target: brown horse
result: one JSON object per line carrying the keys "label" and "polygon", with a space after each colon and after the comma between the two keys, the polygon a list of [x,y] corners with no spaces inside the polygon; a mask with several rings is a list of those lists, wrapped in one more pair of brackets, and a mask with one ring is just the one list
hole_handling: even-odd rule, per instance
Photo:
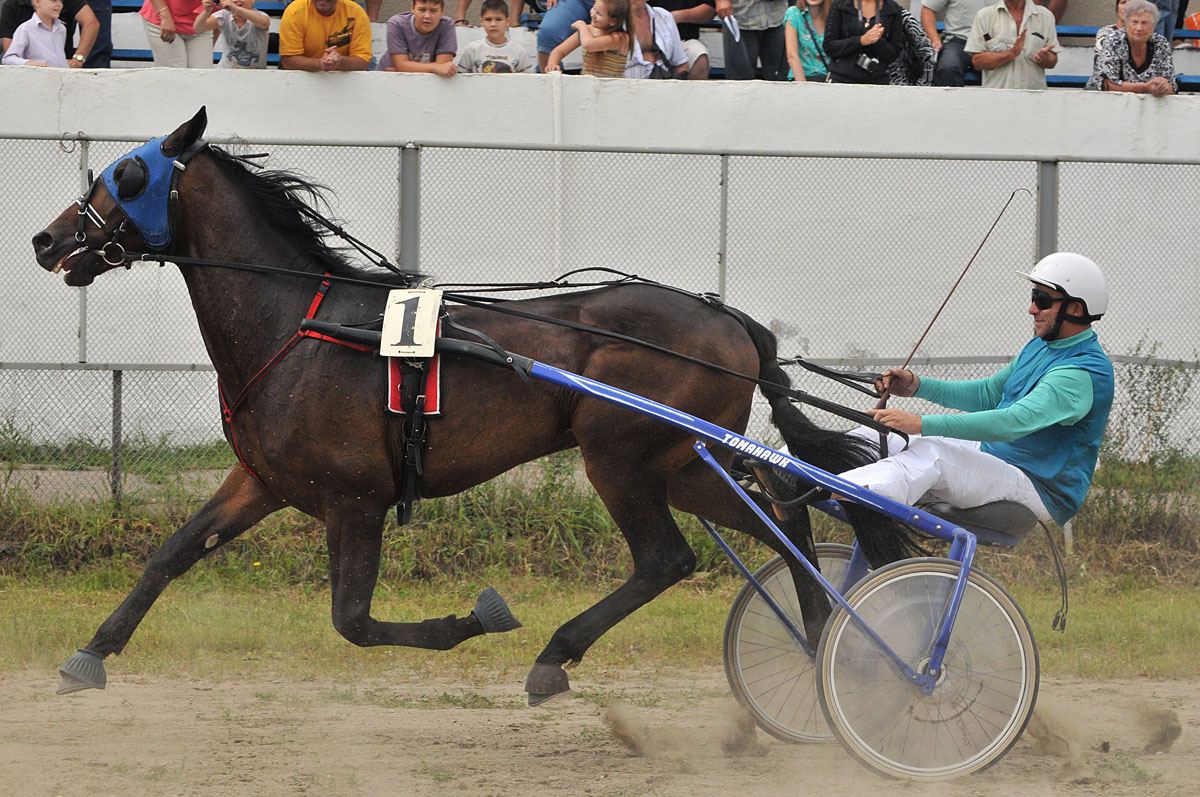
{"label": "brown horse", "polygon": [[[223,408],[245,390],[243,402],[225,414],[224,431],[241,460],[214,496],[155,552],[134,590],[63,669],[65,691],[105,685],[104,657],[121,652],[162,589],[204,557],[281,507],[293,506],[326,524],[334,627],[356,646],[397,645],[446,650],[477,634],[519,626],[498,598],[468,614],[401,624],[371,616],[385,515],[401,496],[397,480],[401,421],[381,407],[387,369],[379,355],[318,340],[302,340],[267,373],[257,375],[297,331],[325,274],[378,279],[333,251],[312,224],[304,199],[315,187],[283,172],[252,172],[238,159],[200,139],[207,121],[203,109],[158,146],[163,157],[188,161],[176,177],[166,226],[170,242],[152,245],[182,260],[232,261],[301,271],[312,277],[238,270],[206,264],[179,263],[221,388]],[[759,537],[787,558],[791,555],[692,449],[693,438],[646,416],[469,359],[448,357],[442,366],[443,414],[429,419],[420,495],[450,496],[545,454],[578,446],[590,480],[628,542],[634,565],[631,577],[608,596],[559,628],[539,656],[525,684],[532,705],[570,688],[562,665],[579,661],[601,634],[694,570],[695,557],[669,512],[671,507]],[[454,323],[483,332],[507,349],[650,398],[740,433],[749,421],[754,383],[668,354],[583,331],[475,308],[449,309]],[[740,313],[659,286],[630,284],[509,303],[531,313],[610,330],[786,387],[789,378],[777,365],[774,336]],[[67,285],[83,286],[122,262],[115,241],[132,252],[152,251],[147,222],[133,219],[129,210],[155,181],[144,158],[125,158],[80,201],[32,239],[38,263],[47,270],[62,271]],[[766,387],[774,419],[793,453],[832,473],[867,462],[871,454],[846,436],[816,428],[784,395]],[[388,284],[333,284],[316,317],[349,324],[374,319],[382,310]],[[828,600],[798,562],[791,560],[808,635],[816,640],[828,612]],[[790,518],[784,532],[811,560],[814,551],[807,515]],[[727,467],[733,454],[721,449],[718,459]]]}

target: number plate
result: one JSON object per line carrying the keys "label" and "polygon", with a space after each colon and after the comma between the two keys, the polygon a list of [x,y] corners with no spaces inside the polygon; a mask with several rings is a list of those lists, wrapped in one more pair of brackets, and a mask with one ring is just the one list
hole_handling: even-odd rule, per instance
{"label": "number plate", "polygon": [[429,358],[433,356],[438,315],[441,305],[442,291],[431,289],[397,289],[390,291],[383,320],[380,353],[386,357]]}

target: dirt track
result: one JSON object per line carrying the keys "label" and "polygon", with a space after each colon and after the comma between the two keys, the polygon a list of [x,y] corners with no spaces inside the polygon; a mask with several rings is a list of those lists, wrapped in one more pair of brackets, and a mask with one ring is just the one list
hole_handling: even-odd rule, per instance
{"label": "dirt track", "polygon": [[[113,676],[108,689],[55,697],[53,673],[26,673],[0,680],[0,793],[21,795],[146,793],[178,795],[415,794],[504,795],[787,795],[806,794],[1061,795],[1195,795],[1200,793],[1200,705],[1197,681],[1096,683],[1044,680],[1034,723],[1010,754],[987,772],[949,783],[917,786],[879,779],[864,770],[835,744],[790,746],[742,726],[721,672],[703,672],[690,679],[665,680],[630,672],[613,674],[599,684],[580,668],[571,680],[579,691],[532,709],[525,706],[519,680],[482,686],[416,680],[346,684],[318,681],[210,682]],[[1146,753],[1147,743],[1170,736],[1173,721],[1183,731],[1166,752]]]}

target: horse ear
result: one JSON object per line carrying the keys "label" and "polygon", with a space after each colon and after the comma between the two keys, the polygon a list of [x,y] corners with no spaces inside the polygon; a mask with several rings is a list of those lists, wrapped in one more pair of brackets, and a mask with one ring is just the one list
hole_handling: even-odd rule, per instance
{"label": "horse ear", "polygon": [[206,107],[202,106],[193,117],[165,138],[161,146],[162,155],[173,158],[183,152],[204,134],[207,123]]}

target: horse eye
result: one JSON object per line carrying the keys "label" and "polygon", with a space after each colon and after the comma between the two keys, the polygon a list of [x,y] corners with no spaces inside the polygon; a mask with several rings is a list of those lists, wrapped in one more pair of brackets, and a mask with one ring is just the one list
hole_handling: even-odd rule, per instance
{"label": "horse eye", "polygon": [[139,159],[129,158],[118,165],[113,175],[118,187],[118,198],[122,200],[130,200],[136,198],[145,190],[148,180],[147,171]]}

